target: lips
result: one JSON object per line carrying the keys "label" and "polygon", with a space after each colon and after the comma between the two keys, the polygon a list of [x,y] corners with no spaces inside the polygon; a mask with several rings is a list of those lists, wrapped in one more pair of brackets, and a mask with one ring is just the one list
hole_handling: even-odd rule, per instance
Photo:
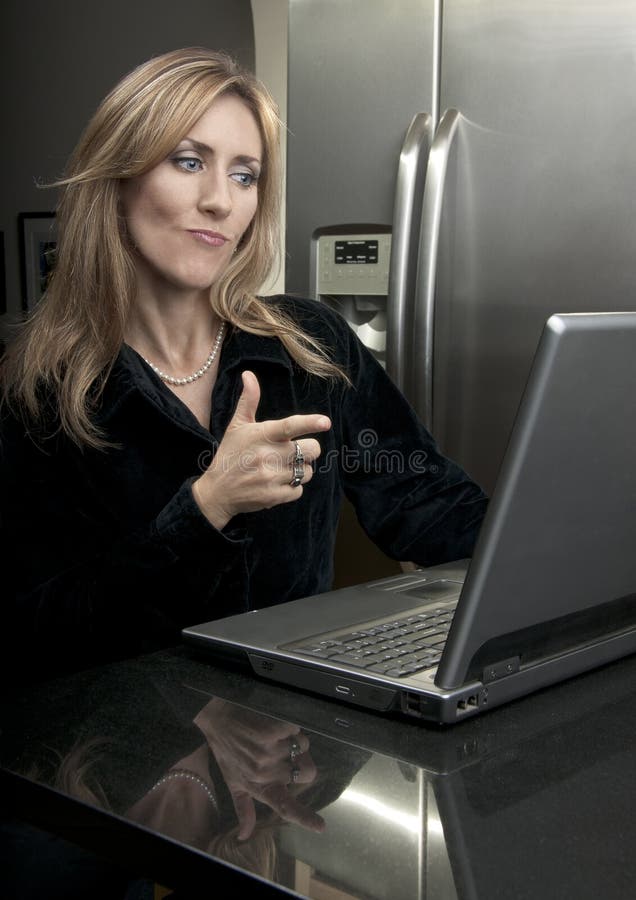
{"label": "lips", "polygon": [[203,229],[188,229],[189,233],[199,241],[213,247],[221,247],[230,239],[223,235],[223,234]]}

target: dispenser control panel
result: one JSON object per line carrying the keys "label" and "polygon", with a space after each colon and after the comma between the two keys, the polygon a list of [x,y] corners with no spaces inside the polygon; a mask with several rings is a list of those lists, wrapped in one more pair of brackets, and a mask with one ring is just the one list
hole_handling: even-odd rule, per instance
{"label": "dispenser control panel", "polygon": [[391,243],[391,233],[372,233],[370,234],[327,234],[317,237],[316,260],[316,294],[363,295],[386,296],[388,292],[389,270]]}

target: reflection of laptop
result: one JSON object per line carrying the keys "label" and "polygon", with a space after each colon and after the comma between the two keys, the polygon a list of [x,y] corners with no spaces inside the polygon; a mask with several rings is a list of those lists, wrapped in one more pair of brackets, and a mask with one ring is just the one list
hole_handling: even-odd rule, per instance
{"label": "reflection of laptop", "polygon": [[[171,667],[169,689],[176,709],[192,708],[186,690],[207,700],[213,697],[255,713],[298,724],[309,740],[310,752],[323,778],[330,779],[330,763],[336,763],[335,773],[350,772],[353,777],[329,808],[319,807],[328,825],[320,836],[291,826],[277,832],[279,848],[296,862],[280,871],[296,871],[308,864],[336,890],[348,897],[424,898],[544,897],[595,896],[602,882],[609,897],[613,877],[619,878],[619,896],[631,896],[632,874],[615,865],[615,834],[607,825],[608,817],[636,838],[636,823],[630,813],[631,793],[614,786],[633,783],[636,719],[624,715],[636,702],[633,661],[625,660],[508,707],[493,721],[465,721],[454,729],[411,728],[393,720],[379,724],[371,713],[318,698],[311,699],[261,680],[249,679],[208,666]],[[595,871],[606,868],[588,891],[590,871],[575,862],[564,841],[572,843],[573,822],[581,821],[582,810],[590,821],[607,823],[605,828],[573,829],[578,862],[588,854]],[[537,853],[521,853],[520,848],[539,847],[546,878],[537,880]],[[166,682],[166,659],[160,654],[151,663]],[[298,882],[284,885],[299,890]]]}
{"label": "reflection of laptop", "polygon": [[636,566],[632,560],[636,537],[636,417],[628,405],[636,380],[636,313],[561,314],[550,318],[544,330],[493,497],[467,575],[465,563],[446,565],[332,592],[184,629],[184,639],[207,649],[217,657],[246,658],[258,675],[381,711],[395,711],[449,724],[636,650]]}

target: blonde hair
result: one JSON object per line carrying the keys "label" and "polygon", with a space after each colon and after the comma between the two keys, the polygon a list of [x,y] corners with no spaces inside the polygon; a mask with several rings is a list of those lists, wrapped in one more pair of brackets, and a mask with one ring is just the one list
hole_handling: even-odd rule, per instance
{"label": "blonde hair", "polygon": [[259,127],[263,146],[263,165],[258,184],[258,203],[255,215],[227,269],[210,291],[211,308],[225,321],[254,334],[279,338],[295,362],[308,372],[323,377],[343,375],[323,349],[274,304],[258,299],[256,293],[270,272],[278,248],[278,214],[280,199],[279,138],[280,123],[275,104],[264,86],[254,76],[242,70],[228,55],[201,48],[186,48],[154,58],[132,71],[106,96],[86,128],[68,164],[64,178],[54,185],[64,188],[57,211],[59,237],[56,263],[44,296],[7,350],[0,369],[3,400],[20,411],[26,421],[38,423],[53,394],[58,425],[76,444],[103,448],[109,444],[91,419],[108,376],[123,343],[129,310],[135,295],[135,263],[120,210],[120,182],[149,171],[166,158],[215,99],[228,93],[240,97],[252,112]]}

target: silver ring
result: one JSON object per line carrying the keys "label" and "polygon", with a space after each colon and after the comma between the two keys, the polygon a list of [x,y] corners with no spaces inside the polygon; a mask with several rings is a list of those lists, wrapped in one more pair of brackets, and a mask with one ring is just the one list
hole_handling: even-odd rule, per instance
{"label": "silver ring", "polygon": [[292,462],[293,472],[293,477],[289,484],[293,487],[299,487],[303,480],[304,474],[305,459],[298,442],[294,440],[295,450],[295,455]]}
{"label": "silver ring", "polygon": [[292,783],[296,783],[301,773],[301,772],[300,768],[296,766],[292,766],[290,776],[291,774],[291,781]]}
{"label": "silver ring", "polygon": [[290,747],[290,761],[293,763],[297,757],[302,754],[302,750],[300,744],[294,739],[292,739]]}

